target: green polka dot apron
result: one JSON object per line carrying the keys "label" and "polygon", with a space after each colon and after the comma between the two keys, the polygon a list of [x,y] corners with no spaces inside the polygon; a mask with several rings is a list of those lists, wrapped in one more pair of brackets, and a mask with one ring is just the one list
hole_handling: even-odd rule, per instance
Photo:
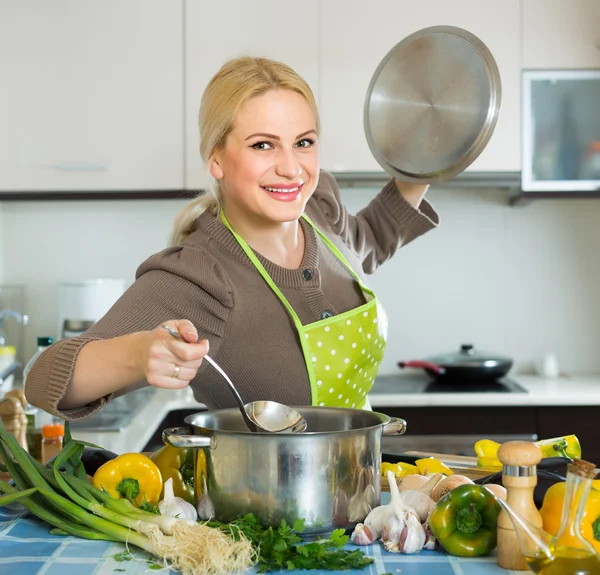
{"label": "green polka dot apron", "polygon": [[359,284],[365,296],[366,303],[352,310],[308,324],[303,326],[294,310],[249,246],[231,227],[222,210],[220,219],[230,231],[263,278],[290,314],[298,333],[308,373],[311,390],[312,406],[325,406],[370,409],[367,395],[372,387],[385,351],[387,336],[387,318],[382,306],[372,290],[365,285],[336,246],[315,226],[306,214],[302,216]]}

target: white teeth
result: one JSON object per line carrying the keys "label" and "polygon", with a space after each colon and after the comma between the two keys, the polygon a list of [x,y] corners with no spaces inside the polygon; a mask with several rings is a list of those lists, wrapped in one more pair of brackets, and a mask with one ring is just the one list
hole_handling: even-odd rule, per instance
{"label": "white teeth", "polygon": [[299,187],[288,189],[272,188],[264,186],[260,186],[264,189],[270,192],[281,193],[293,193],[298,191]]}

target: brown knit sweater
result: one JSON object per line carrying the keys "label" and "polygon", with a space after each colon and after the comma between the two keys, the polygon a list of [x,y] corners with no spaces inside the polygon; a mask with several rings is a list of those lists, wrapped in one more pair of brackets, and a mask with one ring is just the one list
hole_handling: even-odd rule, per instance
{"label": "brown knit sweater", "polygon": [[[100,321],[79,337],[58,341],[40,356],[29,373],[25,392],[30,403],[70,421],[90,416],[114,396],[110,395],[81,408],[58,412],[57,407],[71,380],[78,353],[87,342],[156,328],[162,321],[188,318],[209,341],[211,355],[233,379],[245,401],[268,399],[294,405],[311,404],[310,385],[297,332],[288,313],[252,264],[227,228],[209,212],[198,218],[193,232],[182,245],[168,248],[150,257],[137,270],[135,282]],[[337,184],[330,174],[322,171],[318,186],[305,210],[316,226],[333,241],[361,277],[372,272],[404,245],[436,226],[438,219],[432,207],[425,201],[416,210],[400,195],[392,181],[356,216],[350,215],[343,206]],[[295,310],[303,324],[319,321],[324,310],[338,314],[363,304],[365,299],[357,283],[307,224],[301,219],[305,237],[305,253],[300,269],[284,269],[257,254],[259,259]],[[231,392],[218,374],[204,362],[191,385],[195,398],[211,409],[235,406]],[[312,279],[303,279],[302,270],[312,270]]]}

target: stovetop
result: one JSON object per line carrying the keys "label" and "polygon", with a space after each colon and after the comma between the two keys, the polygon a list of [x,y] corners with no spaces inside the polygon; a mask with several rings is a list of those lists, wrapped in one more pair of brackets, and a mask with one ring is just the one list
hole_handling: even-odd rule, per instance
{"label": "stovetop", "polygon": [[432,393],[528,393],[525,389],[513,380],[506,377],[492,381],[481,380],[477,381],[450,382],[436,381],[426,375],[383,375],[376,378],[371,394],[409,394]]}

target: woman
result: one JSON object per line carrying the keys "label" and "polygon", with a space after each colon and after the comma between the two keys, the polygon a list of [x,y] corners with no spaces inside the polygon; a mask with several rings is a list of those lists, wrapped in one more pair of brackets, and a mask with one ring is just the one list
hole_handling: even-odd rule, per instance
{"label": "woman", "polygon": [[[26,393],[29,402],[71,421],[89,416],[117,394],[125,393],[146,383],[160,388],[177,389],[191,385],[196,399],[212,409],[235,405],[232,394],[215,370],[201,361],[209,351],[236,383],[245,402],[264,398],[292,405],[308,404],[364,407],[385,348],[386,320],[374,294],[363,284],[362,274],[371,273],[398,249],[438,224],[435,212],[423,198],[427,188],[391,181],[357,217],[348,214],[341,202],[339,190],[332,176],[319,170],[318,145],[319,122],[316,104],[309,86],[289,67],[267,59],[243,58],[228,61],[212,79],[203,96],[200,113],[201,153],[215,182],[214,193],[201,195],[184,207],[176,220],[170,247],[146,260],[137,271],[136,281],[101,320],[81,336],[57,342],[41,355],[27,376]],[[162,326],[177,330],[185,342],[175,340]]]}

